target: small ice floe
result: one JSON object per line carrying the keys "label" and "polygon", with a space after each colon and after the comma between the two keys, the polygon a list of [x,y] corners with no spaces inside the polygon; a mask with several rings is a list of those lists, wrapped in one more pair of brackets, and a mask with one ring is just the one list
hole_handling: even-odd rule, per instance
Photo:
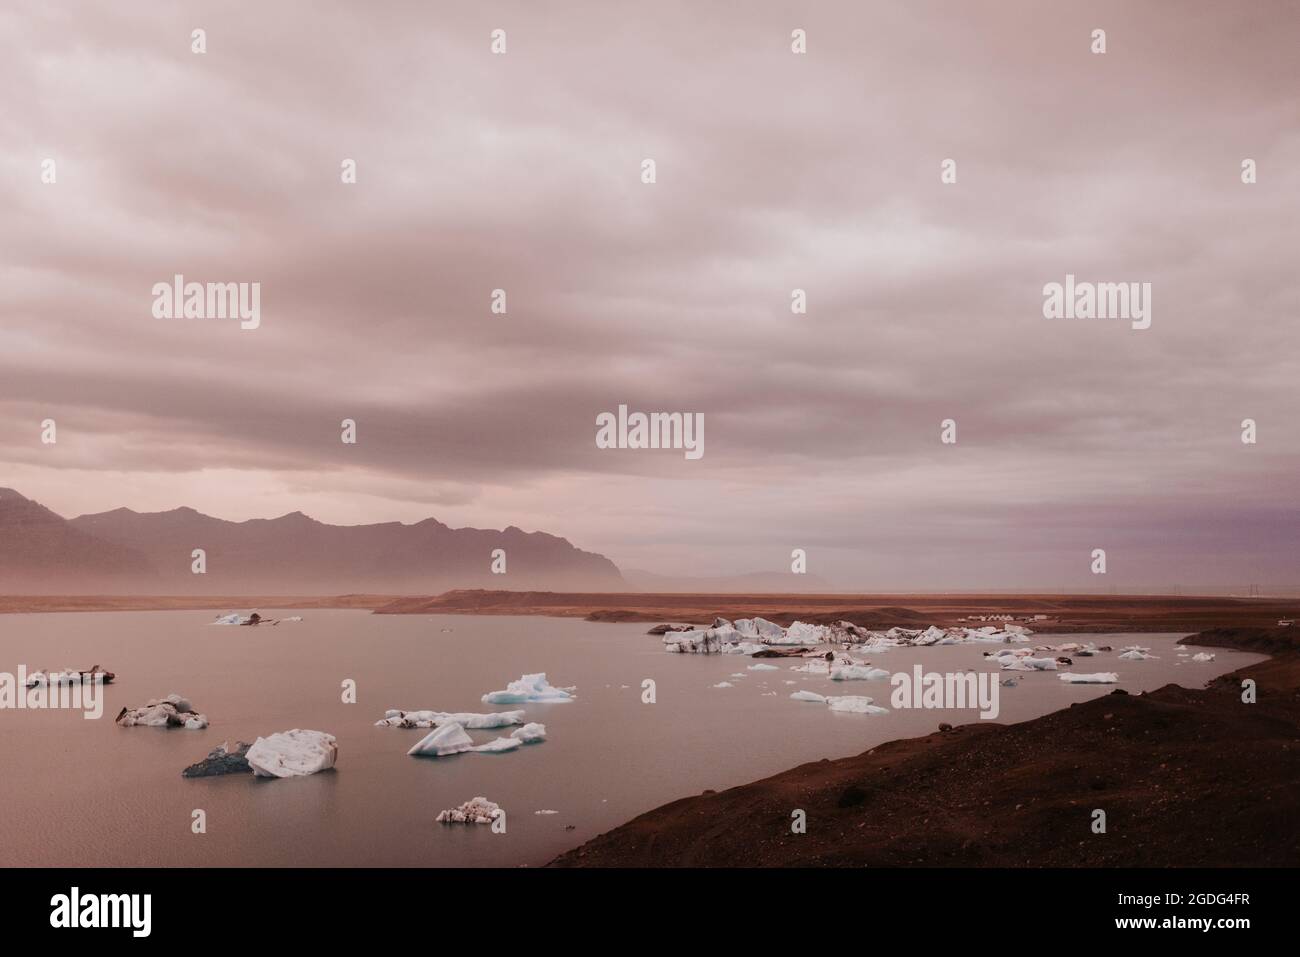
{"label": "small ice floe", "polygon": [[430,728],[449,723],[455,723],[469,729],[489,729],[523,724],[525,714],[523,710],[488,713],[451,713],[432,711],[406,711],[391,709],[385,712],[385,717],[376,722],[374,726],[406,728]]}
{"label": "small ice floe", "polygon": [[827,660],[820,658],[816,658],[807,660],[804,665],[796,666],[791,666],[789,670],[796,672],[812,674],[828,674],[830,670],[830,664]]}
{"label": "small ice floe", "polygon": [[727,677],[731,678],[744,679],[748,677],[747,673],[740,672],[732,673]]}
{"label": "small ice floe", "polygon": [[888,709],[872,704],[873,699],[865,696],[827,696],[826,701],[830,710],[840,712],[859,713],[877,715],[889,714]]}
{"label": "small ice floe", "polygon": [[483,695],[481,700],[485,703],[496,704],[531,703],[536,702],[565,702],[575,700],[576,687],[555,687],[549,684],[546,673],[524,674],[519,680],[511,681],[503,691],[496,691]]}
{"label": "small ice floe", "polygon": [[1019,682],[1018,678],[1009,676],[1002,679],[999,683],[1001,687],[1012,687],[1010,688],[1018,687]]}
{"label": "small ice floe", "polygon": [[42,686],[66,686],[90,684],[111,684],[116,678],[116,674],[102,669],[98,664],[87,670],[67,669],[60,671],[49,671],[39,670],[28,676],[25,687],[32,688]]}
{"label": "small ice floe", "polygon": [[294,729],[264,737],[258,737],[244,756],[257,777],[287,778],[309,775],[335,767],[338,750],[335,737],[330,734],[313,730]]}
{"label": "small ice floe", "polygon": [[559,812],[555,810],[549,809],[535,810],[534,813],[536,815],[557,815]]}
{"label": "small ice floe", "polygon": [[890,673],[883,669],[874,668],[865,664],[847,664],[831,668],[829,673],[830,679],[834,681],[857,680],[876,680],[889,677]]}
{"label": "small ice floe", "polygon": [[477,796],[455,808],[441,811],[437,816],[436,821],[442,823],[490,824],[502,813],[502,808],[497,804],[481,796]]}
{"label": "small ice floe", "polygon": [[718,683],[711,686],[711,687],[716,688],[731,688],[735,686],[732,683],[727,681],[723,681]]}
{"label": "small ice floe", "polygon": [[211,750],[205,758],[183,770],[181,776],[189,778],[251,772],[251,768],[247,760],[247,753],[251,745],[246,742],[238,742],[232,747],[229,742],[224,742]]}
{"label": "small ice floe", "polygon": [[546,739],[547,734],[545,725],[541,723],[531,722],[511,732],[511,737],[517,739],[526,745],[540,742]]}
{"label": "small ice floe", "polygon": [[426,756],[441,757],[473,750],[475,746],[473,740],[459,723],[449,722],[437,727],[408,750],[407,754],[413,756]]}
{"label": "small ice floe", "polygon": [[1192,656],[1191,660],[1195,662],[1207,662],[1215,660],[1215,654],[1211,653],[1200,652]]}
{"label": "small ice floe", "polygon": [[1068,683],[1103,684],[1117,683],[1119,679],[1118,673],[1096,673],[1088,674],[1067,672],[1059,675],[1059,679]]}
{"label": "small ice floe", "polygon": [[1149,649],[1132,646],[1122,650],[1118,657],[1125,660],[1151,660],[1159,657],[1149,654]]}
{"label": "small ice floe", "polygon": [[509,738],[499,737],[485,744],[476,746],[470,749],[475,752],[484,753],[497,753],[515,750],[522,745],[522,741],[513,737]]}
{"label": "small ice floe", "polygon": [[208,720],[205,715],[197,713],[188,699],[176,694],[170,694],[162,699],[150,699],[144,707],[133,709],[123,708],[116,718],[116,724],[125,727],[141,726],[156,727],[181,727],[188,730],[200,730],[208,727]]}
{"label": "small ice floe", "polygon": [[826,696],[811,691],[801,690],[790,694],[791,700],[805,701],[825,704],[827,700]]}
{"label": "small ice floe", "polygon": [[747,671],[775,671],[779,670],[778,666],[761,663],[756,663],[747,667]]}

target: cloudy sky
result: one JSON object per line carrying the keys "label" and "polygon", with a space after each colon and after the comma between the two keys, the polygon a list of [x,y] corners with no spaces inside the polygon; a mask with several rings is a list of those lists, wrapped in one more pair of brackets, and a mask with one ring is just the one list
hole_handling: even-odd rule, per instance
{"label": "cloudy sky", "polygon": [[[451,524],[549,530],[630,568],[684,576],[789,570],[791,548],[807,549],[810,574],[852,589],[1294,587],[1300,578],[1300,17],[1293,3],[1126,2],[296,3],[5,3],[0,27],[0,481],[62,513],[189,506],[234,520],[300,510],[339,524],[437,517]],[[595,448],[595,416],[618,407],[704,413],[706,455]],[[1152,325],[1043,318],[1043,287],[1069,272],[1084,280],[1152,283]],[[191,281],[261,282],[261,325],[152,317],[152,287],[179,272]],[[1107,549],[1107,579],[1090,574],[1091,549]],[[494,288],[508,292],[506,316],[488,311]],[[357,420],[357,444],[340,442],[341,419]],[[942,419],[957,420],[957,444],[940,443]],[[57,420],[58,444],[40,442],[43,419]],[[794,288],[807,290],[808,313],[791,314]],[[807,31],[807,54],[790,52],[793,29]],[[1257,161],[1258,183],[1240,182],[1244,158]],[[1258,443],[1240,441],[1246,417],[1258,421]],[[341,162],[356,160],[357,184],[341,183]],[[1095,28],[1106,30],[1106,54],[1089,52]],[[957,161],[957,183],[939,181],[946,158]],[[506,55],[490,51],[495,28],[506,30]],[[205,29],[207,53],[191,52],[193,29]],[[657,182],[641,182],[643,159],[655,159]],[[42,183],[44,160],[55,160],[56,183]]]}

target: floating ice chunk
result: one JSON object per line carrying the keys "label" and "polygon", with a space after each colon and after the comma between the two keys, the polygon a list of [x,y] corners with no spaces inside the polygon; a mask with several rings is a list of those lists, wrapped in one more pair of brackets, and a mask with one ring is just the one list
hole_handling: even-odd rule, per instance
{"label": "floating ice chunk", "polygon": [[537,702],[567,702],[575,699],[574,687],[561,688],[549,685],[545,673],[525,674],[520,680],[510,682],[505,690],[492,692],[482,696],[482,702],[492,704],[503,704]]}
{"label": "floating ice chunk", "polygon": [[1059,679],[1068,683],[1114,683],[1118,682],[1119,678],[1117,673],[1099,673],[1087,674],[1067,672],[1059,675]]}
{"label": "floating ice chunk", "polygon": [[766,645],[751,641],[742,641],[735,644],[722,646],[722,653],[727,654],[737,654],[752,655],[765,649]]}
{"label": "floating ice chunk", "polygon": [[826,696],[811,691],[801,690],[791,694],[790,697],[793,700],[814,702],[823,704],[827,702]]}
{"label": "floating ice chunk", "polygon": [[1150,655],[1146,650],[1134,647],[1118,655],[1119,659],[1130,660],[1148,660],[1155,659],[1159,656]]}
{"label": "floating ice chunk", "polygon": [[273,734],[265,738],[259,736],[246,753],[245,758],[256,776],[282,778],[308,775],[334,767],[337,759],[336,739],[333,735],[313,730],[295,729]]}
{"label": "floating ice chunk", "polygon": [[850,664],[833,667],[829,673],[831,680],[839,681],[850,680],[874,680],[889,677],[890,673],[885,670],[871,667],[868,665]]}
{"label": "floating ice chunk", "polygon": [[485,744],[476,746],[469,750],[482,753],[499,753],[513,750],[521,746],[523,742],[519,739],[514,737],[499,737]]}
{"label": "floating ice chunk", "polygon": [[798,666],[791,666],[789,670],[802,673],[817,674],[827,674],[830,670],[830,663],[824,659],[818,658],[807,660],[804,665]]}
{"label": "floating ice chunk", "polygon": [[432,711],[406,711],[391,709],[385,712],[385,717],[376,722],[375,726],[407,728],[431,728],[448,723],[456,723],[465,728],[474,729],[491,729],[524,723],[525,712],[521,710],[487,713],[451,713]]}
{"label": "floating ice chunk", "polygon": [[538,743],[546,739],[547,734],[545,725],[541,723],[532,722],[514,730],[510,736],[526,744]]}
{"label": "floating ice chunk", "polygon": [[491,824],[496,817],[503,813],[502,808],[497,804],[479,795],[453,809],[444,810],[437,815],[436,822],[448,823]]}
{"label": "floating ice chunk", "polygon": [[230,613],[228,614],[219,616],[211,624],[218,625],[241,625],[250,620],[245,616],[235,613]]}
{"label": "floating ice chunk", "polygon": [[475,747],[473,741],[460,724],[450,722],[439,726],[414,745],[406,754],[414,756],[431,756],[440,757],[470,751]]}
{"label": "floating ice chunk", "polygon": [[1191,660],[1197,662],[1207,662],[1215,660],[1215,654],[1211,653],[1200,652],[1192,656]]}
{"label": "floating ice chunk", "polygon": [[1035,658],[1028,655],[1024,656],[1003,656],[996,659],[1003,670],[1024,671],[1052,671],[1057,670],[1057,661],[1053,658]]}
{"label": "floating ice chunk", "polygon": [[711,686],[714,688],[730,688],[734,687],[733,684],[727,681],[723,681]]}
{"label": "floating ice chunk", "polygon": [[827,696],[826,701],[831,711],[859,713],[877,715],[889,714],[887,709],[873,705],[871,697],[861,696]]}
{"label": "floating ice chunk", "polygon": [[116,723],[124,727],[142,726],[155,727],[181,727],[188,730],[201,730],[208,726],[207,716],[195,712],[189,700],[179,695],[170,694],[162,699],[150,699],[144,707],[135,709],[123,708],[116,719]]}
{"label": "floating ice chunk", "polygon": [[559,812],[555,810],[549,809],[535,810],[534,813],[536,815],[557,815]]}
{"label": "floating ice chunk", "polygon": [[761,663],[758,663],[748,666],[747,671],[776,671],[780,669],[777,666]]}

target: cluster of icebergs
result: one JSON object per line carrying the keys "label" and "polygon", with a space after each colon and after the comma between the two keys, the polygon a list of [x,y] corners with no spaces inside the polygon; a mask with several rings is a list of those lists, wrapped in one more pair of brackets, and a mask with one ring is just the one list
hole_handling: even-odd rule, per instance
{"label": "cluster of icebergs", "polygon": [[974,643],[1018,643],[1029,641],[1030,630],[1017,625],[1007,625],[1000,629],[993,626],[978,628],[959,627],[944,629],[933,626],[923,629],[890,628],[884,631],[872,631],[843,620],[827,626],[796,621],[786,628],[760,617],[732,621],[717,617],[710,627],[663,632],[662,640],[668,652],[711,654],[754,654],[772,646],[809,647],[830,643],[858,645],[865,651],[878,652],[901,646],[923,646]]}
{"label": "cluster of icebergs", "polygon": [[144,707],[133,709],[123,708],[116,719],[117,724],[124,727],[142,726],[155,727],[182,727],[188,730],[200,730],[209,726],[207,716],[196,712],[188,699],[173,693],[161,699],[150,699]]}

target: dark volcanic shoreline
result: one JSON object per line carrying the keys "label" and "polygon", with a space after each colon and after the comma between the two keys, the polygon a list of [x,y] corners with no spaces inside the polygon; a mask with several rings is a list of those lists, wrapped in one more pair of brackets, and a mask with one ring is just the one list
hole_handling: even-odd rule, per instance
{"label": "dark volcanic shoreline", "polygon": [[[1141,696],[1118,691],[1015,725],[976,722],[917,738],[889,742],[856,757],[810,763],[751,784],[682,799],[655,809],[556,858],[550,867],[761,866],[1295,866],[1300,863],[1300,835],[1294,827],[1300,805],[1300,627],[1262,629],[1219,629],[1192,636],[1183,643],[1265,651],[1276,657],[1220,677],[1200,691],[1171,684]],[[807,834],[791,834],[791,813],[798,808],[807,813]],[[1092,812],[1099,807],[1107,813],[1107,834],[1091,833]],[[1241,682],[1248,677],[1257,683],[1257,704],[1243,704]]]}

